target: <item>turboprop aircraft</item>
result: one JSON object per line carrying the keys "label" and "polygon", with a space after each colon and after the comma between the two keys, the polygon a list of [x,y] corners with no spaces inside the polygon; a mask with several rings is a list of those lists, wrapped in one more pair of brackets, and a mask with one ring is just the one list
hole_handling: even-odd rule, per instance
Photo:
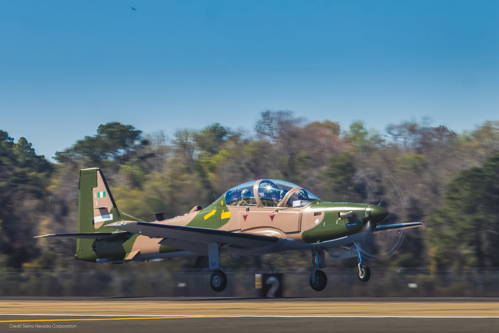
{"label": "turboprop aircraft", "polygon": [[376,232],[394,229],[405,229],[419,227],[422,223],[414,222],[386,225],[379,225],[389,214],[384,208],[376,205],[353,203],[336,203],[322,201],[305,189],[294,184],[280,180],[262,179],[245,183],[231,189],[206,208],[194,206],[188,214],[165,220],[161,213],[156,214],[156,222],[145,222],[124,213],[117,207],[101,170],[97,168],[80,170],[78,221],[77,233],[52,234],[35,237],[77,237],[76,259],[99,263],[116,263],[185,256],[208,257],[209,267],[213,272],[210,279],[211,288],[218,292],[223,291],[227,284],[227,278],[220,265],[220,254],[245,255],[256,255],[294,250],[310,250],[313,258],[313,268],[309,281],[312,288],[317,291],[323,290],[327,283],[327,276],[321,269],[326,267],[326,250],[330,259],[358,257],[358,276],[361,281],[369,281],[371,271],[362,258],[360,243]]}

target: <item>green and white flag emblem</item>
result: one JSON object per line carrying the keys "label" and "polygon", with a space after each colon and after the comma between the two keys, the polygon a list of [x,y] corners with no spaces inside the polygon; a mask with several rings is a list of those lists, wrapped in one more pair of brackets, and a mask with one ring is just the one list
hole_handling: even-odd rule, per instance
{"label": "green and white flag emblem", "polygon": [[106,197],[106,192],[104,191],[100,192],[99,191],[97,197],[100,198]]}

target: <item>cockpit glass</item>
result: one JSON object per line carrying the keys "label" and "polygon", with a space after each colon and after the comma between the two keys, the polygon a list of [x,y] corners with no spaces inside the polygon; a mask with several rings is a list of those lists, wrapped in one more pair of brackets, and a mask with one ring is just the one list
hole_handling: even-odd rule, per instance
{"label": "cockpit glass", "polygon": [[254,185],[256,181],[251,181],[246,183],[239,185],[233,188],[226,192],[225,196],[226,204],[234,206],[256,206],[257,204],[254,196],[253,189]]}
{"label": "cockpit glass", "polygon": [[292,194],[288,201],[286,205],[289,207],[302,207],[306,206],[315,201],[320,200],[320,199],[308,191],[304,189],[300,189]]}
{"label": "cockpit glass", "polygon": [[[300,186],[282,180],[266,179],[262,179],[258,185],[257,194],[263,206],[270,207],[276,207],[281,204],[287,193],[292,189]],[[254,186],[257,181],[253,181],[236,186],[225,193],[227,205],[238,206],[255,206],[257,205],[253,191]],[[312,202],[320,199],[304,189],[301,189],[292,194],[287,202],[286,206],[291,207],[304,207]]]}
{"label": "cockpit glass", "polygon": [[296,187],[296,185],[286,182],[278,180],[273,180],[265,179],[260,182],[258,189],[258,193],[260,200],[264,206],[271,207],[276,207],[280,203],[281,203],[288,191],[294,187]]}

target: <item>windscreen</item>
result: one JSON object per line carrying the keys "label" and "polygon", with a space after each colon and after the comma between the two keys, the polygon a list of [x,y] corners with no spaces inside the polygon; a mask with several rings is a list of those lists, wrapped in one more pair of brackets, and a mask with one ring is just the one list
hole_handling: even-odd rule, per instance
{"label": "windscreen", "polygon": [[256,206],[257,204],[254,196],[253,189],[254,185],[256,181],[252,181],[239,185],[227,191],[225,195],[226,205],[237,206]]}
{"label": "windscreen", "polygon": [[[277,207],[282,203],[286,195],[291,189],[299,187],[298,185],[281,180],[269,179],[264,179],[259,182],[257,191],[258,196],[263,206],[270,207]],[[227,205],[236,206],[257,206],[253,189],[256,181],[252,181],[237,186],[226,192],[226,199]],[[291,207],[304,207],[312,202],[320,199],[304,189],[300,189],[291,196],[287,202],[286,206]]]}

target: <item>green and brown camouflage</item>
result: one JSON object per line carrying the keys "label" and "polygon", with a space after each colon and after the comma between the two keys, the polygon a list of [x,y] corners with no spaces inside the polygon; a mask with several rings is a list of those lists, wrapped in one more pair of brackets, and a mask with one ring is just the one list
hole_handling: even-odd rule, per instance
{"label": "green and brown camouflage", "polygon": [[[182,216],[155,222],[153,223],[212,229],[217,229],[232,232],[271,236],[283,239],[290,239],[302,243],[318,243],[354,234],[361,231],[368,219],[377,224],[389,214],[379,206],[363,204],[326,202],[317,200],[304,207],[281,207],[273,206],[267,207],[257,202],[253,205],[241,206],[228,206],[224,194],[210,205],[203,209],[196,205],[189,213]],[[139,255],[146,255],[179,252],[184,250],[161,244],[156,238],[119,230],[109,226],[118,222],[123,223],[140,220],[121,212],[116,205],[108,185],[100,168],[80,170],[78,222],[78,234],[95,233],[95,238],[78,238],[75,259],[96,262],[99,258],[108,261],[123,261],[132,260]],[[348,212],[344,218],[340,217],[341,212]]]}
{"label": "green and brown camouflage", "polygon": [[[101,263],[110,262],[117,263],[183,256],[209,256],[210,269],[219,269],[219,254],[253,255],[303,249],[312,250],[314,257],[314,275],[318,268],[325,268],[324,251],[329,251],[331,259],[359,256],[359,279],[364,271],[359,243],[379,230],[406,229],[421,226],[419,222],[384,225],[376,225],[389,215],[384,208],[374,205],[355,203],[336,203],[323,201],[301,187],[284,181],[263,179],[243,184],[228,191],[206,208],[195,206],[186,215],[149,222],[144,222],[119,210],[101,170],[97,168],[80,170],[78,220],[77,233],[44,235],[39,237],[77,237],[77,245],[75,259]],[[226,276],[218,270],[212,277],[215,281]],[[220,292],[225,286],[219,287],[211,287]]]}

